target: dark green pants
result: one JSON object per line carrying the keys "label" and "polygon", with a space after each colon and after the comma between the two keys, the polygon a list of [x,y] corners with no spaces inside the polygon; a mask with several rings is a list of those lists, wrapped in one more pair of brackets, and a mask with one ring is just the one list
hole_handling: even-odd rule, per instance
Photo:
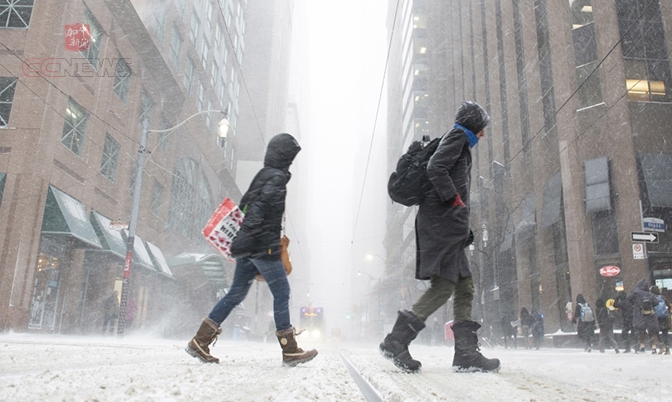
{"label": "dark green pants", "polygon": [[424,322],[428,317],[442,306],[454,295],[453,306],[454,320],[472,321],[472,305],[474,290],[472,277],[460,278],[457,284],[449,280],[438,277],[432,277],[430,281],[430,286],[420,298],[411,306],[411,311],[416,317]]}

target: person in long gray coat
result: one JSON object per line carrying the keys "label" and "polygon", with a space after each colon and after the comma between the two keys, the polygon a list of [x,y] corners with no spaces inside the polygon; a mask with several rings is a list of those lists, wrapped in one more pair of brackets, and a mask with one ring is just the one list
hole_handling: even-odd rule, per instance
{"label": "person in long gray coat", "polygon": [[494,371],[499,369],[500,363],[498,359],[487,359],[479,351],[477,333],[480,325],[472,320],[472,306],[474,287],[465,248],[473,242],[473,235],[469,227],[469,200],[472,158],[471,149],[485,134],[484,130],[490,119],[486,111],[475,102],[467,101],[462,103],[456,114],[454,127],[442,137],[437,149],[430,159],[426,170],[433,186],[420,204],[415,224],[416,236],[416,279],[430,280],[430,286],[409,310],[399,311],[397,320],[392,330],[380,345],[381,354],[393,361],[396,366],[407,372],[418,372],[422,364],[411,357],[407,347],[424,327],[426,319],[454,296],[454,321],[452,328],[455,338],[455,353],[452,366],[458,371]]}
{"label": "person in long gray coat", "polygon": [[633,304],[633,327],[638,334],[638,338],[640,345],[639,352],[643,353],[646,350],[647,332],[651,342],[652,353],[656,353],[658,341],[658,335],[659,329],[658,320],[654,310],[656,297],[650,292],[648,282],[643,279],[638,282],[633,291],[627,296],[627,300]]}

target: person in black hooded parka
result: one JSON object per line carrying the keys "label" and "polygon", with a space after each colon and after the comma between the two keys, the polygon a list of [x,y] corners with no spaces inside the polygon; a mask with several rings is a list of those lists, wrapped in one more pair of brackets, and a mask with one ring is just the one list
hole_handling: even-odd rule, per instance
{"label": "person in black hooded parka", "polygon": [[614,302],[614,307],[619,310],[622,320],[621,338],[625,348],[624,353],[630,353],[631,350],[630,345],[630,337],[634,330],[633,325],[633,308],[632,303],[627,300],[627,293],[624,291],[619,291]]}
{"label": "person in black hooded parka", "polygon": [[638,282],[633,291],[627,296],[627,300],[631,302],[633,306],[633,328],[638,332],[639,348],[637,351],[642,353],[646,351],[647,336],[647,332],[650,339],[652,352],[656,353],[658,338],[659,326],[657,317],[653,308],[656,297],[650,292],[648,283],[644,278]]}
{"label": "person in black hooded parka", "polygon": [[204,319],[195,337],[188,343],[187,352],[207,363],[218,363],[220,360],[210,354],[209,347],[221,332],[220,326],[234,308],[244,300],[257,274],[261,274],[269,287],[274,299],[274,317],[277,337],[283,352],[283,364],[289,366],[309,361],[317,355],[317,350],[304,351],[297,346],[296,333],[290,322],[289,304],[290,288],[281,258],[281,240],[282,220],[285,209],[286,187],[291,175],[288,169],[301,148],[295,138],[289,134],[283,133],[273,137],[268,144],[263,167],[254,178],[249,188],[238,205],[245,214],[241,227],[231,246],[231,254],[236,260],[236,266],[232,283],[229,291],[214,307],[208,317]]}
{"label": "person in black hooded parka", "polygon": [[486,111],[475,102],[468,101],[462,103],[456,114],[454,127],[442,137],[427,166],[428,177],[433,186],[419,206],[415,224],[416,238],[416,279],[430,280],[430,286],[412,306],[410,310],[399,311],[397,320],[391,333],[387,335],[379,347],[383,356],[392,360],[396,366],[407,372],[417,372],[421,367],[421,363],[411,357],[407,347],[424,327],[426,319],[442,306],[453,296],[454,315],[455,319],[452,328],[455,338],[455,352],[452,367],[459,371],[493,371],[499,369],[500,363],[498,359],[487,359],[479,352],[477,332],[481,325],[472,320],[472,306],[474,287],[465,249],[474,239],[469,227],[469,195],[472,159],[471,149],[484,135],[484,130],[490,119]]}

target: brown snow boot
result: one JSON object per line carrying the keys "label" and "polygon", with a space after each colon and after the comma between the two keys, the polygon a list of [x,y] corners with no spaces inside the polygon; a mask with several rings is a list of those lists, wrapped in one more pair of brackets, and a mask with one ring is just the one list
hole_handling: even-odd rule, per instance
{"label": "brown snow boot", "polygon": [[186,348],[186,352],[206,363],[219,363],[219,359],[210,354],[209,346],[215,343],[218,335],[221,334],[222,330],[214,321],[207,317],[202,322],[194,338],[190,340]]}
{"label": "brown snow boot", "polygon": [[318,353],[315,349],[304,351],[303,349],[299,348],[296,339],[296,334],[294,326],[290,328],[276,332],[276,335],[282,349],[283,361],[283,365],[292,367],[298,364],[307,362],[313,359]]}

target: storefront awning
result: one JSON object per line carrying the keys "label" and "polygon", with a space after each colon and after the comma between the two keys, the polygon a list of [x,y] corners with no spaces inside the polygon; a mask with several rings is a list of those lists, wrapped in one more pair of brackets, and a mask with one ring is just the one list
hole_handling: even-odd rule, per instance
{"label": "storefront awning", "polygon": [[226,260],[221,255],[216,254],[182,253],[174,257],[167,259],[167,262],[170,267],[174,267],[186,265],[194,265],[200,267],[205,276],[210,283],[223,288],[228,286],[228,282],[226,272]]}
{"label": "storefront awning", "polygon": [[171,278],[174,278],[171,271],[162,251],[157,246],[150,242],[146,242],[147,247],[150,254],[154,262],[155,267],[159,268],[159,272]]}
{"label": "storefront awning", "polygon": [[[143,240],[136,234],[134,238],[133,267],[139,266],[152,271],[155,272],[157,271],[152,261],[147,249],[144,245]],[[124,242],[125,244],[129,234],[127,230],[123,230],[122,232],[123,234]]]}
{"label": "storefront awning", "polygon": [[110,230],[110,224],[111,220],[98,213],[95,211],[91,211],[91,222],[95,232],[97,235],[102,245],[103,249],[102,251],[107,251],[123,259],[125,258],[126,252],[126,244],[119,230]]}
{"label": "storefront awning", "polygon": [[49,186],[45,207],[41,231],[42,235],[69,236],[79,241],[84,248],[90,248],[101,249],[102,245],[91,224],[88,218],[84,207],[82,203],[52,186]]}

